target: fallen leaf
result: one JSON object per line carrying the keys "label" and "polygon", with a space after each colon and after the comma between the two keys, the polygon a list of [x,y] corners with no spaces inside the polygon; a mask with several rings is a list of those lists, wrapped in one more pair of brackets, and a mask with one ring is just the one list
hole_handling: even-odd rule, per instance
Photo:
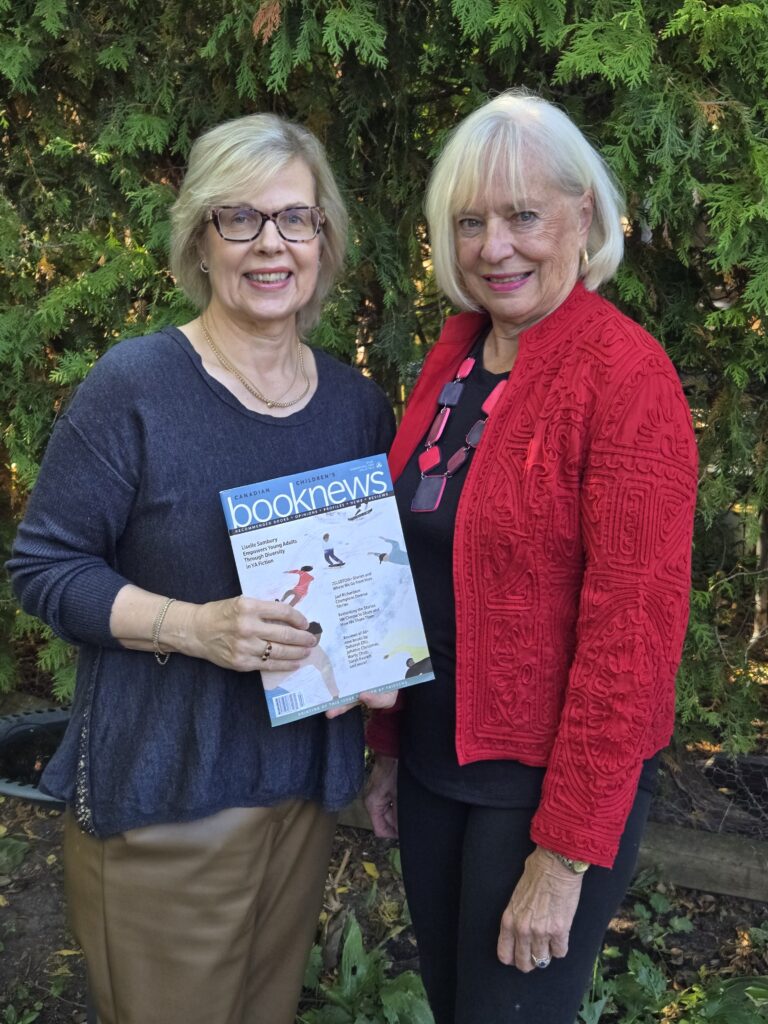
{"label": "fallen leaf", "polygon": [[370,861],[363,861],[362,865],[366,873],[371,877],[375,879],[379,879],[379,873],[378,869],[374,863]]}
{"label": "fallen leaf", "polygon": [[0,839],[0,871],[4,874],[8,874],[16,870],[22,863],[29,849],[29,843],[9,836],[5,836]]}
{"label": "fallen leaf", "polygon": [[0,894],[0,907],[6,907],[10,904],[8,900],[5,896]]}
{"label": "fallen leaf", "polygon": [[82,955],[80,951],[76,949],[61,949],[56,951],[51,955],[56,956],[66,957],[73,956],[78,956]]}

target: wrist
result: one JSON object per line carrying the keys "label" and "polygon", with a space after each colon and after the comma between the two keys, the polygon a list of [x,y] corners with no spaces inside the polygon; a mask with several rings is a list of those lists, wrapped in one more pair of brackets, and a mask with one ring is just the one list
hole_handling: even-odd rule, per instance
{"label": "wrist", "polygon": [[160,646],[171,652],[194,656],[198,656],[194,650],[194,632],[193,625],[195,612],[198,606],[191,603],[177,600],[172,603],[167,610],[159,639]]}
{"label": "wrist", "polygon": [[581,876],[588,870],[591,865],[589,862],[569,857],[554,851],[542,847],[538,847],[551,859],[554,860],[573,875],[577,876]]}
{"label": "wrist", "polygon": [[165,597],[162,601],[153,622],[151,633],[151,639],[154,656],[159,665],[163,665],[167,664],[172,652],[160,643],[166,616],[168,611],[176,599],[172,597]]}

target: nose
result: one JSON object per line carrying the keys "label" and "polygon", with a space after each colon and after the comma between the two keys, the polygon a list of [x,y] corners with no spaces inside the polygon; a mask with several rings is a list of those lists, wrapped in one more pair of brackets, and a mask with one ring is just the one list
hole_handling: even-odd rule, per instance
{"label": "nose", "polygon": [[285,245],[284,240],[277,230],[277,226],[273,218],[265,219],[262,229],[257,237],[254,241],[254,245],[261,251],[270,252],[280,251]]}
{"label": "nose", "polygon": [[492,217],[486,222],[481,249],[481,257],[488,262],[498,262],[513,254],[515,249],[513,233],[505,219]]}

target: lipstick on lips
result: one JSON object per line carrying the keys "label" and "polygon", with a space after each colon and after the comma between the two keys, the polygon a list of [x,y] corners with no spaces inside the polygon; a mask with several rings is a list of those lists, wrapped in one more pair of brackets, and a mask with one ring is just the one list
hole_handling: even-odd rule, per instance
{"label": "lipstick on lips", "polygon": [[503,274],[483,275],[483,278],[491,289],[496,292],[511,292],[516,290],[522,286],[530,277],[533,272],[533,270],[514,274]]}

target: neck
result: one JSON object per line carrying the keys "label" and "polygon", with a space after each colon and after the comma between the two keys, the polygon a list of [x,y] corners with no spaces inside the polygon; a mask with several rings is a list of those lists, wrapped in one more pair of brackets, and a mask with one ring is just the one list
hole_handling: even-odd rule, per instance
{"label": "neck", "polygon": [[[192,326],[198,337],[198,350],[209,373],[220,381],[249,407],[253,409],[255,400],[257,412],[264,406],[274,415],[281,415],[301,403],[306,404],[312,385],[312,378],[304,365],[303,347],[296,335],[289,339],[290,349],[286,351],[285,338],[271,339],[272,347],[258,351],[256,359],[245,360],[245,356],[251,353],[244,349],[242,337],[235,336],[230,342],[230,351],[237,350],[246,365],[239,364],[220,346],[224,343],[215,339],[208,321],[208,310]],[[248,345],[254,345],[250,339]]]}
{"label": "neck", "polygon": [[491,330],[486,339],[483,349],[483,365],[485,369],[493,373],[503,373],[511,371],[517,357],[519,341],[519,329],[515,329],[493,322]]}
{"label": "neck", "polygon": [[229,316],[212,302],[201,316],[217,347],[234,363],[247,372],[251,369],[258,374],[291,373],[295,365],[297,345],[299,341],[295,318],[284,321],[256,325],[249,322],[242,322]]}
{"label": "neck", "polygon": [[574,277],[564,288],[558,301],[545,313],[525,323],[514,324],[491,317],[492,327],[485,344],[483,361],[486,369],[498,373],[507,372],[512,369],[518,353],[520,335],[526,330],[543,321],[566,301],[578,283],[578,279]]}

